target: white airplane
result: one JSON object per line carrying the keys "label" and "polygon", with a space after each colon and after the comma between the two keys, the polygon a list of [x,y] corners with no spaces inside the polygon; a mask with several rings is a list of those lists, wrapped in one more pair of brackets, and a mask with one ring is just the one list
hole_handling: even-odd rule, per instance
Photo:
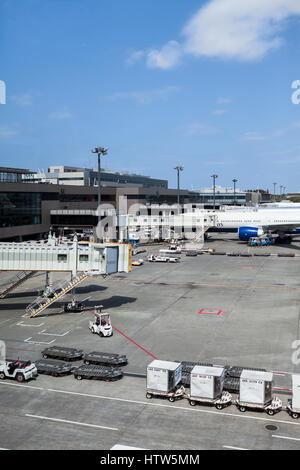
{"label": "white airplane", "polygon": [[299,232],[300,222],[300,208],[254,208],[252,209],[237,209],[224,211],[216,211],[215,227],[219,231],[227,231],[238,230],[239,240],[247,241],[251,237],[261,236],[265,233],[274,233],[278,235],[278,238],[283,239],[286,241],[291,241],[291,234]]}

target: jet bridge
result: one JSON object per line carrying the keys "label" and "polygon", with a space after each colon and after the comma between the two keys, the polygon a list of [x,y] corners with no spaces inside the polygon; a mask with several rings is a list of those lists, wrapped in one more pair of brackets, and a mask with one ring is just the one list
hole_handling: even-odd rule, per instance
{"label": "jet bridge", "polygon": [[73,242],[68,243],[62,242],[50,235],[47,241],[41,242],[15,243],[0,243],[0,271],[14,271],[18,273],[3,289],[0,295],[0,299],[6,295],[37,272],[43,271],[47,273],[58,272],[71,273],[71,280],[65,279],[55,286],[48,285],[42,296],[40,296],[26,308],[26,312],[31,319],[73,289],[81,282],[94,275],[100,275],[104,276],[118,272],[128,272],[131,268],[131,246],[127,244],[117,243],[79,243],[75,235]]}

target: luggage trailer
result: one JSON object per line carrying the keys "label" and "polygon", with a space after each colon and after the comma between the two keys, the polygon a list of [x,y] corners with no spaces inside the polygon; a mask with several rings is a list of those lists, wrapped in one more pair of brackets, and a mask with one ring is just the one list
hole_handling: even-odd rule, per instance
{"label": "luggage trailer", "polygon": [[117,368],[95,365],[89,365],[85,364],[73,370],[73,374],[76,380],[80,380],[84,379],[109,381],[113,381],[121,379],[123,377],[123,373],[121,369]]}
{"label": "luggage trailer", "polygon": [[271,372],[267,372],[248,370],[243,370],[240,379],[240,389],[239,396],[235,403],[240,412],[244,412],[248,410],[259,410],[266,411],[271,416],[282,410],[282,401],[277,397],[273,397],[272,393],[273,383],[273,375]]}
{"label": "luggage trailer", "polygon": [[42,355],[46,360],[46,358],[59,359],[65,361],[72,361],[81,360],[83,356],[84,352],[83,351],[79,349],[59,346],[52,346],[42,351]]}
{"label": "luggage trailer", "polygon": [[232,397],[230,393],[226,391],[223,391],[225,374],[225,367],[210,367],[197,365],[191,370],[190,389],[190,394],[185,394],[191,406],[195,406],[198,402],[199,404],[215,406],[219,411],[225,407],[230,405],[232,401]]}
{"label": "luggage trailer", "polygon": [[172,402],[185,396],[185,388],[180,385],[182,374],[182,367],[181,363],[168,361],[154,360],[147,367],[147,383],[146,398],[149,399],[156,397],[165,398]]}
{"label": "luggage trailer", "polygon": [[95,352],[86,353],[84,354],[83,359],[84,363],[88,365],[90,364],[99,365],[104,365],[113,367],[120,366],[124,366],[128,364],[128,360],[126,356],[127,355],[123,355],[103,352],[99,352],[93,351]]}
{"label": "luggage trailer", "polygon": [[292,377],[292,394],[293,392],[292,399],[288,399],[287,412],[290,414],[293,419],[298,419],[300,416],[300,374],[293,374]]}

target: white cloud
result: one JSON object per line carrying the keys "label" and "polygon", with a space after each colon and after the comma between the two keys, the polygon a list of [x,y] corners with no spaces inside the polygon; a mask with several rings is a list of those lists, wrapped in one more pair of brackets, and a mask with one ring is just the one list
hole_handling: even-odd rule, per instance
{"label": "white cloud", "polygon": [[116,92],[106,97],[111,101],[126,100],[133,100],[140,104],[150,104],[153,100],[158,99],[163,100],[167,100],[171,94],[179,92],[181,88],[174,86],[170,86],[158,89],[142,91],[120,92]]}
{"label": "white cloud", "polygon": [[285,133],[285,129],[278,129],[276,130],[268,133],[252,132],[245,132],[241,139],[247,141],[263,141],[283,136]]}
{"label": "white cloud", "polygon": [[29,93],[23,93],[25,94],[14,95],[11,97],[14,102],[19,106],[23,107],[32,105],[32,95]]}
{"label": "white cloud", "polygon": [[52,119],[68,119],[72,117],[73,117],[72,113],[67,110],[69,109],[66,108],[62,108],[64,109],[54,112],[50,113],[49,116]]}
{"label": "white cloud", "polygon": [[203,135],[214,134],[219,132],[219,129],[216,128],[199,122],[194,122],[184,127],[184,134],[188,136],[196,136]]}
{"label": "white cloud", "polygon": [[212,111],[212,114],[215,115],[222,115],[227,112],[226,110],[222,109],[216,109]]}
{"label": "white cloud", "polygon": [[145,54],[146,53],[142,50],[138,50],[136,51],[132,51],[130,52],[128,58],[127,56],[126,63],[129,65],[133,65],[137,62],[142,59]]}
{"label": "white cloud", "polygon": [[263,57],[270,51],[279,47],[282,43],[282,30],[288,18],[295,15],[300,15],[300,0],[210,0],[190,19],[184,27],[182,33],[183,38],[182,42],[170,41],[159,50],[151,50],[147,55],[147,66],[165,69],[169,69],[179,64],[184,55],[191,55],[197,57],[207,57],[245,61],[257,60]]}
{"label": "white cloud", "polygon": [[165,46],[163,46],[161,50],[157,50],[153,49],[148,52],[147,57],[147,64],[149,68],[155,68],[168,69],[173,67],[179,64],[182,54],[182,49],[180,45],[177,41],[171,41],[168,42]]}
{"label": "white cloud", "polygon": [[0,126],[0,138],[7,138],[15,136],[19,133],[17,129],[13,127],[5,126]]}
{"label": "white cloud", "polygon": [[217,104],[230,104],[232,101],[232,99],[228,97],[219,97],[217,100]]}

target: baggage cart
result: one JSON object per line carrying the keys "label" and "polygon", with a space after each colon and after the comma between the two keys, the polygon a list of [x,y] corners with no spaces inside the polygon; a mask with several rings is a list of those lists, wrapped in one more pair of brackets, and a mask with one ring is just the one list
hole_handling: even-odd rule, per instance
{"label": "baggage cart", "polygon": [[84,364],[73,371],[74,377],[78,380],[86,379],[90,379],[108,381],[113,381],[121,379],[123,377],[123,373],[121,369],[97,365],[88,365]]}
{"label": "baggage cart", "polygon": [[83,359],[85,364],[105,365],[114,366],[124,366],[128,364],[128,361],[126,355],[115,354],[113,353],[101,352],[93,351],[95,352],[86,353],[84,354]]}
{"label": "baggage cart", "polygon": [[52,346],[42,351],[42,354],[43,358],[62,359],[60,360],[69,361],[75,360],[74,361],[82,359],[84,353],[82,350],[74,348],[59,346]]}
{"label": "baggage cart", "polygon": [[68,364],[62,361],[57,360],[53,359],[41,359],[35,362],[39,375],[40,374],[47,374],[56,377],[67,375],[68,375],[72,372],[73,368],[71,364]]}

